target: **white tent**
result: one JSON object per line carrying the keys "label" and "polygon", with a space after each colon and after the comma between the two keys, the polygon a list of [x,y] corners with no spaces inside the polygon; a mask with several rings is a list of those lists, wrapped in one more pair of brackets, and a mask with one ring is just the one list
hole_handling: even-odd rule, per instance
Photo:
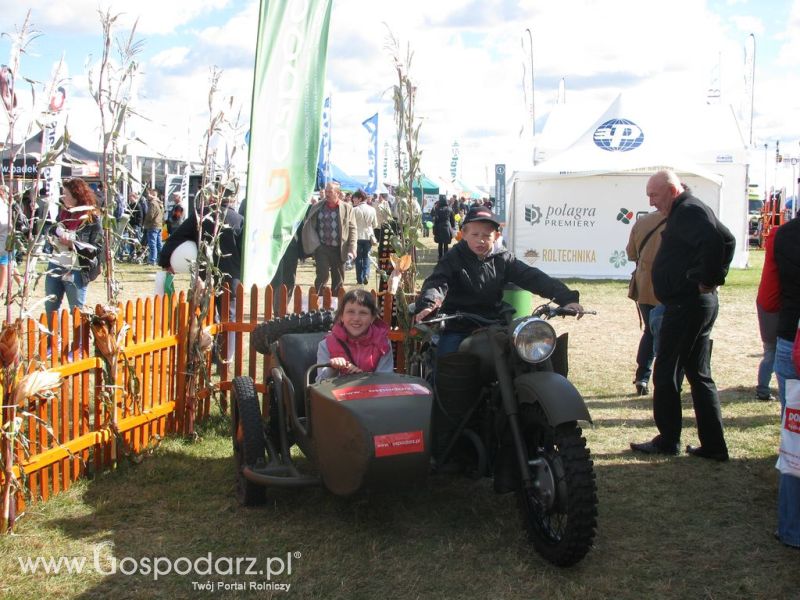
{"label": "white tent", "polygon": [[[514,173],[507,185],[512,196],[506,233],[515,255],[556,277],[627,278],[634,267],[624,255],[632,224],[638,216],[651,210],[645,191],[647,178],[660,168],[673,168],[700,199],[708,204],[737,238],[737,248],[732,267],[745,267],[747,260],[747,231],[746,148],[730,106],[704,105],[688,112],[658,110],[648,103],[630,104],[620,96],[569,147],[559,152],[550,147],[546,152],[553,157],[528,171]],[[544,132],[543,139],[555,140],[558,136]]]}

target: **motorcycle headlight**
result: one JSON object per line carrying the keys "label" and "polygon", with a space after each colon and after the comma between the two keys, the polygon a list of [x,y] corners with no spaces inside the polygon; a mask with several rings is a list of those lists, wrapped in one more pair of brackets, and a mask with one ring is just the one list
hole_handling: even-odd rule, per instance
{"label": "motorcycle headlight", "polygon": [[522,320],[514,329],[512,336],[514,345],[519,356],[528,363],[539,363],[548,359],[554,351],[556,344],[556,333],[552,326],[544,320],[536,318]]}

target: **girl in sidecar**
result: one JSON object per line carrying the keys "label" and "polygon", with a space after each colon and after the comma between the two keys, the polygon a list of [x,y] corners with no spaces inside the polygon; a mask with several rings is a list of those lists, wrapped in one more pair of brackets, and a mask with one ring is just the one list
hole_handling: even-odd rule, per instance
{"label": "girl in sidecar", "polygon": [[331,363],[329,367],[318,369],[317,382],[341,375],[366,372],[393,372],[393,353],[388,338],[389,327],[379,316],[378,309],[371,294],[361,288],[349,292],[345,295],[334,317],[334,325],[330,333],[319,343],[317,355],[317,364]]}

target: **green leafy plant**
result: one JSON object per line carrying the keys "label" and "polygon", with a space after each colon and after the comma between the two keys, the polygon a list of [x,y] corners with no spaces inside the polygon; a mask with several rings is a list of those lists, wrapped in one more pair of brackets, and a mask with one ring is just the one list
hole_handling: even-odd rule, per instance
{"label": "green leafy plant", "polygon": [[197,225],[197,260],[190,266],[191,280],[189,294],[189,341],[188,345],[186,398],[188,429],[190,436],[194,433],[195,402],[201,389],[212,390],[207,364],[207,354],[213,343],[212,338],[203,325],[209,317],[213,297],[221,292],[221,284],[225,276],[217,267],[218,259],[223,255],[220,245],[222,232],[228,227],[224,221],[227,206],[223,198],[226,193],[236,195],[238,186],[231,160],[235,154],[235,145],[230,153],[226,152],[224,160],[220,163],[217,159],[219,141],[223,139],[234,137],[239,133],[241,111],[236,109],[233,96],[219,99],[219,89],[222,71],[214,66],[210,71],[208,101],[209,121],[204,134],[202,187],[195,198],[194,206]]}
{"label": "green leafy plant", "polygon": [[[391,55],[397,79],[392,91],[396,131],[398,187],[395,191],[395,212],[398,228],[391,241],[396,256],[392,259],[393,271],[390,275],[390,290],[395,296],[398,326],[404,331],[403,352],[407,366],[413,351],[413,341],[411,337],[412,323],[408,310],[408,298],[415,294],[417,270],[416,252],[421,248],[420,235],[422,227],[421,212],[413,194],[413,185],[418,177],[421,155],[418,145],[421,122],[415,115],[417,88],[410,75],[413,53],[408,45],[403,53],[399,40],[389,31],[386,47]],[[407,160],[400,160],[403,155]]]}

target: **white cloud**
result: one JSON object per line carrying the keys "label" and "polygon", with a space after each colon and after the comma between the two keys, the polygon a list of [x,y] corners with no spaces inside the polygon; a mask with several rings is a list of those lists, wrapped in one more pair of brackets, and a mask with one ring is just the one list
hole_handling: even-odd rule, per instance
{"label": "white cloud", "polygon": [[745,34],[752,33],[759,36],[763,34],[765,30],[765,27],[762,19],[754,16],[734,16],[730,19],[739,30],[739,31]]}
{"label": "white cloud", "polygon": [[137,31],[144,35],[167,34],[208,12],[222,9],[230,4],[230,0],[138,0],[131,2],[104,0],[73,0],[56,4],[49,0],[27,0],[27,2],[5,2],[3,8],[3,21],[21,25],[28,10],[31,11],[32,22],[38,30],[53,33],[64,31],[79,34],[95,32],[99,30],[98,11],[109,11],[113,15],[119,15],[117,25],[128,30],[138,18]]}
{"label": "white cloud", "polygon": [[[523,99],[523,67],[527,93],[530,85],[526,28],[533,30],[537,120],[540,124],[555,100],[559,80],[565,76],[568,101],[591,105],[599,112],[622,90],[660,97],[681,96],[703,101],[714,70],[719,69],[726,98],[738,108],[743,91],[742,33],[768,31],[769,16],[760,4],[735,5],[735,16],[724,17],[697,0],[642,2],[638,0],[578,0],[543,3],[539,0],[362,2],[355,0],[334,0],[328,53],[327,86],[333,95],[334,159],[345,169],[355,174],[366,172],[367,133],[360,123],[377,110],[380,114],[381,145],[393,130],[390,94],[381,94],[396,82],[392,61],[386,46],[388,28],[414,51],[411,75],[419,90],[417,110],[422,119],[423,168],[434,174],[448,174],[451,143],[460,142],[465,176],[483,181],[494,162],[510,162],[515,155],[527,160],[529,149],[520,147],[519,128],[528,119]],[[115,2],[126,15],[120,25],[129,25],[137,12],[141,14],[138,33],[145,38],[138,108],[151,121],[139,120],[134,129],[164,153],[179,155],[199,146],[207,118],[208,74],[212,64],[222,67],[221,95],[233,96],[246,113],[250,103],[258,11],[256,0],[209,0],[166,2]],[[758,63],[755,120],[757,137],[779,135],[800,123],[786,73],[772,73],[764,62]],[[71,31],[77,37],[93,34],[98,49],[100,35],[96,0],[73,0],[54,10],[42,0],[28,1],[42,31]],[[796,66],[800,50],[787,34],[780,58],[784,67]],[[25,9],[12,3],[0,18],[3,23],[21,22]],[[73,93],[75,105],[84,97],[88,107],[77,114],[90,120],[93,108],[81,83]],[[800,24],[800,0],[795,0],[785,33],[793,33]],[[96,132],[96,124],[85,125],[86,132]],[[73,72],[73,78],[85,80],[84,74]]]}
{"label": "white cloud", "polygon": [[179,66],[185,64],[186,59],[190,51],[190,48],[184,46],[170,48],[155,55],[150,59],[149,64],[153,67],[167,67],[167,68]]}

